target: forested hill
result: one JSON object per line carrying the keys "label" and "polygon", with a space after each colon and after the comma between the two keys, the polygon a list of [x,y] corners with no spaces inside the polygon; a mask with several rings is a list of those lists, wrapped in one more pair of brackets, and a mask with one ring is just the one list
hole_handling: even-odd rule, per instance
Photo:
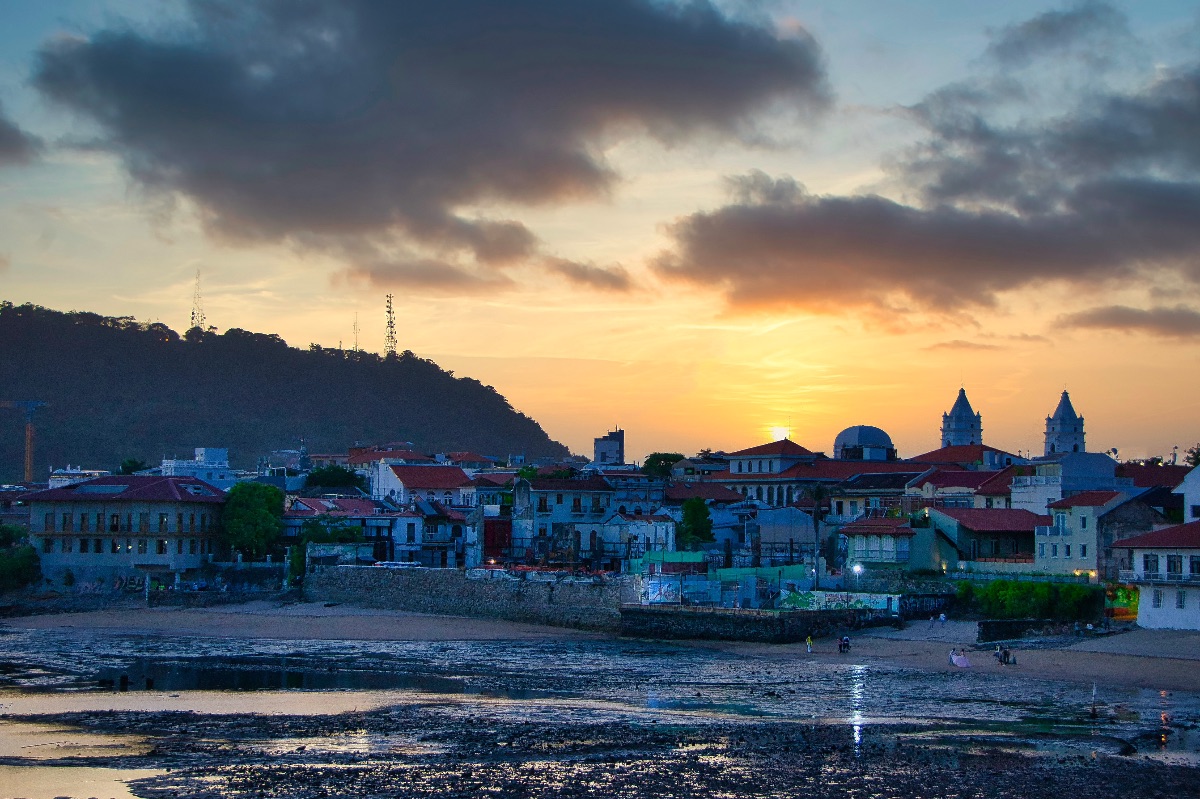
{"label": "forested hill", "polygon": [[[413,442],[417,450],[432,452],[468,450],[501,457],[516,452],[532,457],[567,455],[566,447],[550,439],[535,421],[514,409],[498,391],[471,378],[457,378],[434,363],[408,352],[390,358],[311,346],[308,350],[292,349],[280,337],[233,329],[220,334],[195,328],[182,336],[165,326],[83,312],[60,313],[34,305],[0,304],[0,400],[43,400],[49,404],[36,412],[35,480],[45,480],[48,466],[78,465],[115,469],[123,458],[137,458],[155,465],[163,456],[191,458],[193,447],[228,447],[234,466],[250,467],[272,449],[297,449],[302,438],[311,453],[343,453],[355,443]],[[24,412],[0,407],[0,483],[20,480],[24,459]]]}

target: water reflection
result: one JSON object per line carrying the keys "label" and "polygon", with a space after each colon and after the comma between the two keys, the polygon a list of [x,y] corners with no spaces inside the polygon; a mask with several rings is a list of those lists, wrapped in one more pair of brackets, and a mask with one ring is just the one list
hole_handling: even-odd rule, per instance
{"label": "water reflection", "polygon": [[855,665],[850,668],[850,693],[851,713],[849,721],[852,727],[854,746],[855,757],[861,757],[863,714],[863,709],[866,693],[865,685],[867,672],[867,667],[862,665]]}

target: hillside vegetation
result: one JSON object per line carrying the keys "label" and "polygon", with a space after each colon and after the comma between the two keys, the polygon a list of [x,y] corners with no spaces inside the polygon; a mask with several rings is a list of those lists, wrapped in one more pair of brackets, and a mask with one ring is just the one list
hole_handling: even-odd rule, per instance
{"label": "hillside vegetation", "polygon": [[[471,450],[498,457],[520,452],[532,457],[566,455],[566,447],[550,439],[535,421],[514,409],[494,388],[441,369],[436,363],[407,352],[390,358],[311,346],[308,350],[293,348],[277,336],[231,328],[221,334],[194,328],[182,336],[161,323],[145,324],[128,317],[113,318],[85,312],[62,313],[37,306],[0,302],[0,400],[44,400],[49,404],[36,412],[35,479],[45,480],[48,467],[70,464],[116,469],[123,458],[135,457],[154,465],[163,457],[191,457],[194,446],[228,447],[233,465],[247,467],[272,449],[297,449],[302,439],[311,453],[345,452],[350,445],[405,441],[426,452]],[[0,408],[0,483],[20,480],[24,456],[24,413]]]}

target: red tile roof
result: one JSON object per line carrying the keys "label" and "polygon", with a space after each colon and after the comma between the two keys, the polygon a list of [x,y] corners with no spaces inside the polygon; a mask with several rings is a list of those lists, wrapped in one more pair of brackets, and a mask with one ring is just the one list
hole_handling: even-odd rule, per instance
{"label": "red tile roof", "polygon": [[347,460],[348,465],[364,465],[370,463],[375,463],[381,460],[401,460],[411,463],[423,464],[428,463],[435,463],[434,459],[425,454],[410,450],[372,450],[365,452],[358,452],[349,456]]}
{"label": "red tile roof", "polygon": [[1183,482],[1192,467],[1180,465],[1154,465],[1132,464],[1117,464],[1115,473],[1117,477],[1132,478],[1135,486],[1141,488],[1149,488],[1161,486],[1174,488]]}
{"label": "red tile roof", "polygon": [[774,455],[775,456],[808,457],[813,457],[815,453],[788,439],[780,440],[731,453],[725,457],[741,457]]}
{"label": "red tile roof", "polygon": [[976,445],[959,445],[946,447],[909,458],[910,462],[971,464],[984,462],[984,452],[993,452],[1005,457],[1018,457],[1011,454],[986,445],[978,444]]}
{"label": "red tile roof", "polygon": [[469,451],[461,451],[457,452],[451,452],[445,453],[446,458],[454,462],[491,463],[495,463],[497,459],[484,455]]}
{"label": "red tile roof", "polygon": [[717,502],[739,502],[746,498],[742,494],[715,483],[697,482],[682,482],[668,486],[665,491],[665,500],[669,502],[682,502],[693,498],[697,498]]}
{"label": "red tile roof", "polygon": [[861,519],[841,527],[838,532],[842,535],[875,535],[914,536],[915,532],[912,528],[908,518],[892,518],[884,517]]}
{"label": "red tile roof", "polygon": [[1200,521],[1197,521],[1156,530],[1114,542],[1112,547],[1133,548],[1171,548],[1200,549]]}
{"label": "red tile roof", "polygon": [[186,502],[220,504],[225,501],[227,495],[221,490],[195,477],[126,475],[113,475],[88,480],[57,488],[35,492],[25,495],[24,499],[29,502],[61,502],[65,501],[112,502]]}
{"label": "red tile roof", "polygon": [[462,469],[456,466],[434,466],[401,464],[391,466],[391,471],[409,491],[428,489],[451,489],[463,487],[471,484],[470,480]]}
{"label": "red tile roof", "polygon": [[953,519],[968,529],[979,532],[1033,532],[1036,526],[1048,526],[1052,524],[1052,517],[1036,514],[1024,509],[937,508],[929,510],[931,514],[940,513]]}
{"label": "red tile roof", "polygon": [[1098,491],[1087,491],[1049,504],[1048,508],[1059,509],[1067,509],[1077,507],[1097,507],[1105,505],[1120,496],[1121,492],[1111,491]]}
{"label": "red tile roof", "polygon": [[931,484],[936,488],[965,488],[976,489],[989,480],[997,476],[998,472],[994,471],[972,471],[939,469],[920,479],[916,485],[920,486]]}
{"label": "red tile roof", "polygon": [[1035,474],[1034,467],[1026,465],[1012,465],[998,472],[991,473],[991,477],[977,488],[975,494],[985,496],[1011,496],[1011,480],[1016,476],[1026,476]]}
{"label": "red tile roof", "polygon": [[603,492],[613,492],[613,487],[600,477],[590,477],[582,479],[568,479],[535,477],[529,480],[532,490],[537,491],[558,491],[565,492],[574,491]]}
{"label": "red tile roof", "polygon": [[890,472],[914,472],[912,464],[898,461],[863,461],[841,460],[823,458],[808,462],[798,463],[779,473],[740,473],[727,471],[710,474],[705,479],[711,482],[726,483],[750,483],[758,481],[774,481],[794,482],[817,481],[841,481],[860,474]]}

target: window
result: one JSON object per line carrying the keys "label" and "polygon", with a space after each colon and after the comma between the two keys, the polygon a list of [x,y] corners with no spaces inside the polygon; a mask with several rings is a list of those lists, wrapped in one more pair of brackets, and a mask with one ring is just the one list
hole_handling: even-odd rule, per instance
{"label": "window", "polygon": [[181,555],[184,554],[184,543],[183,539],[177,539],[177,554]]}
{"label": "window", "polygon": [[1185,609],[1186,601],[1186,591],[1182,590],[1178,590],[1176,593],[1176,609]]}
{"label": "window", "polygon": [[95,515],[95,530],[98,532],[102,532],[104,529],[104,514],[101,512],[97,512]]}
{"label": "window", "polygon": [[[1200,506],[1193,506],[1193,516],[1200,516]],[[742,474],[743,470],[743,462],[738,461],[737,466],[737,472]]]}
{"label": "window", "polygon": [[1071,544],[1067,543],[1068,544],[1064,544],[1064,558],[1071,558]]}
{"label": "window", "polygon": [[127,554],[132,554],[133,550],[133,543],[132,539],[128,538],[125,541],[125,550]]}
{"label": "window", "polygon": [[52,532],[55,530],[54,523],[54,514],[51,512],[44,513],[43,523],[45,532]]}
{"label": "window", "polygon": [[62,553],[71,553],[73,548],[72,538],[62,538]]}
{"label": "window", "polygon": [[138,539],[137,546],[137,552],[139,555],[143,555],[147,553],[148,543],[146,539]]}
{"label": "window", "polygon": [[150,533],[150,514],[145,512],[136,515],[137,519],[138,528],[140,532],[146,533]]}
{"label": "window", "polygon": [[556,505],[562,505],[563,503],[563,494],[559,493],[560,494],[556,494]]}
{"label": "window", "polygon": [[1190,509],[1191,511],[1191,518],[1196,519],[1200,519],[1200,505],[1192,505]]}
{"label": "window", "polygon": [[576,513],[582,512],[582,498],[579,496],[574,496],[572,503],[572,511]]}
{"label": "window", "polygon": [[80,539],[79,553],[89,553],[89,540],[85,538]]}
{"label": "window", "polygon": [[209,518],[207,514],[201,514],[200,519],[200,531],[208,531],[209,527]]}
{"label": "window", "polygon": [[1160,589],[1154,589],[1152,593],[1152,608],[1162,608],[1163,602],[1163,591]]}
{"label": "window", "polygon": [[115,539],[111,539],[111,548],[110,550],[112,554],[119,554],[121,551],[121,547],[119,539],[113,538]]}
{"label": "window", "polygon": [[539,496],[538,501],[537,508],[538,512],[543,512],[543,513],[548,511],[548,502],[547,497],[543,496]]}
{"label": "window", "polygon": [[1200,579],[1200,556],[1190,556],[1190,573],[1193,579]]}
{"label": "window", "polygon": [[167,532],[168,518],[168,513],[159,513],[158,518],[158,532],[163,533]]}
{"label": "window", "polygon": [[69,532],[73,530],[73,515],[70,513],[62,513],[62,531]]}
{"label": "window", "polygon": [[1167,572],[1170,577],[1178,578],[1182,576],[1182,555],[1168,555],[1166,559]]}
{"label": "window", "polygon": [[1087,529],[1087,516],[1080,516],[1080,529]]}
{"label": "window", "polygon": [[1158,559],[1158,555],[1146,553],[1147,554],[1143,554],[1143,572],[1147,574],[1157,574],[1159,570]]}
{"label": "window", "polygon": [[160,555],[164,555],[168,553],[167,542],[165,539],[158,539],[156,543],[156,554]]}
{"label": "window", "polygon": [[184,517],[182,513],[176,513],[176,525],[175,532],[183,532],[184,528]]}
{"label": "window", "polygon": [[102,539],[97,538],[93,540],[93,551],[97,554],[101,554],[103,551],[103,544]]}
{"label": "window", "polygon": [[197,554],[197,540],[193,538],[194,539],[189,539],[189,554],[193,555]]}
{"label": "window", "polygon": [[1045,550],[1046,548],[1045,543],[1038,543],[1038,558],[1045,558]]}
{"label": "window", "polygon": [[118,514],[115,513],[110,515],[109,522],[109,532],[116,532],[120,531],[120,518]]}
{"label": "window", "polygon": [[1051,544],[1051,557],[1056,559],[1059,555],[1059,548],[1058,544]]}
{"label": "window", "polygon": [[1079,550],[1080,548],[1080,552],[1079,557],[1083,559],[1087,558],[1087,544],[1081,544]]}
{"label": "window", "polygon": [[42,549],[43,553],[52,553],[53,549],[53,539],[48,537],[42,539]]}
{"label": "window", "polygon": [[192,532],[196,531],[196,513],[189,514],[188,525],[188,531]]}
{"label": "window", "polygon": [[80,527],[79,525],[80,532],[88,532],[88,515],[85,513],[81,513],[80,516]]}

